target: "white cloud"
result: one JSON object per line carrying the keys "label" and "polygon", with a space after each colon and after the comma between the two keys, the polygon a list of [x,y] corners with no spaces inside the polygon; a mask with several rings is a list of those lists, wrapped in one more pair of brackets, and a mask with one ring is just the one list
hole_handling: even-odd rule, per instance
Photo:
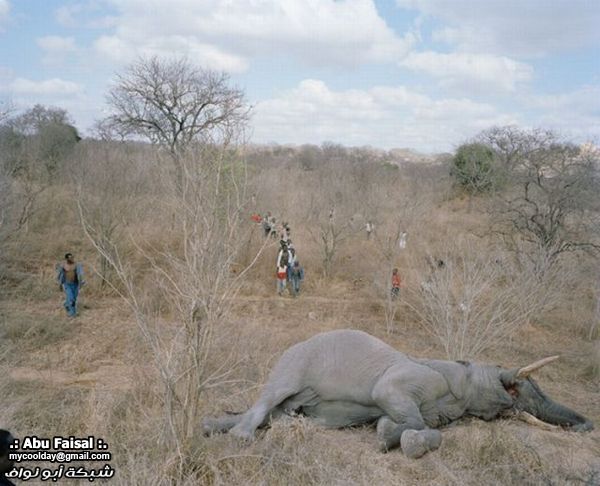
{"label": "white cloud", "polygon": [[89,0],[91,1],[75,3],[64,5],[56,9],[55,14],[55,19],[61,26],[69,28],[103,29],[115,26],[115,17],[108,15],[97,15],[103,6],[99,1]]}
{"label": "white cloud", "polygon": [[576,137],[578,141],[593,140],[600,141],[600,85],[591,85],[565,93],[523,96],[521,102],[524,106],[537,112],[537,125],[558,130],[569,136]]}
{"label": "white cloud", "polygon": [[309,79],[301,82],[296,88],[282,93],[275,98],[257,103],[253,119],[254,140],[258,142],[277,141],[281,143],[317,143],[328,140],[348,145],[370,145],[384,148],[401,147],[410,147],[425,151],[450,150],[452,146],[488,126],[517,123],[517,119],[513,115],[501,113],[493,106],[461,98],[435,100],[425,95],[402,86],[392,87],[376,87],[366,90],[333,91],[322,81]]}
{"label": "white cloud", "polygon": [[73,37],[65,37],[53,35],[37,38],[37,44],[45,53],[42,60],[44,64],[51,65],[58,64],[65,60],[65,58],[79,51],[78,50]]}
{"label": "white cloud", "polygon": [[533,70],[531,66],[505,57],[482,54],[453,53],[445,54],[428,51],[410,54],[399,64],[409,69],[426,73],[440,79],[445,86],[453,88],[460,88],[467,92],[488,90],[514,92],[518,84],[532,79]]}
{"label": "white cloud", "polygon": [[95,41],[94,48],[100,54],[118,63],[127,63],[133,61],[136,57],[156,55],[169,57],[183,54],[206,67],[233,73],[246,71],[248,64],[245,58],[226,52],[213,45],[198,42],[194,37],[187,37],[176,35],[162,37],[158,36],[148,39],[145,44],[135,47],[119,36],[102,36]]}
{"label": "white cloud", "polygon": [[395,62],[405,55],[414,41],[412,33],[400,38],[390,29],[379,15],[372,0],[238,0],[220,1],[174,0],[167,2],[160,0],[111,0],[118,13],[115,32],[110,36],[99,39],[96,44],[98,51],[118,61],[144,53],[175,52],[193,57],[208,67],[227,68],[234,71],[244,69],[253,56],[289,56],[309,64],[336,65],[354,65],[365,62]]}
{"label": "white cloud", "polygon": [[37,43],[39,47],[48,52],[65,52],[72,51],[76,50],[75,41],[73,37],[64,37],[51,35],[43,37],[37,39]]}
{"label": "white cloud", "polygon": [[64,27],[67,27],[71,28],[79,26],[78,16],[84,9],[84,5],[80,3],[76,3],[69,5],[64,5],[58,8],[55,13],[55,17],[58,23]]}
{"label": "white cloud", "polygon": [[8,92],[18,95],[51,96],[58,95],[74,95],[82,92],[82,86],[76,83],[55,78],[39,81],[35,81],[19,77],[10,82],[7,87]]}
{"label": "white cloud", "polygon": [[400,7],[414,9],[443,21],[447,25],[433,33],[434,40],[446,42],[466,52],[493,53],[519,57],[538,56],[567,51],[583,47],[596,47],[600,41],[600,2],[593,0],[574,1],[570,0],[432,0],[395,0]]}

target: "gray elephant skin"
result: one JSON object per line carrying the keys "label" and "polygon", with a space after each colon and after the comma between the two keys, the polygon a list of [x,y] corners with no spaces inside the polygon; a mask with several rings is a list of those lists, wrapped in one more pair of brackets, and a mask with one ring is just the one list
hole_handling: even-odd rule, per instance
{"label": "gray elephant skin", "polygon": [[524,368],[506,369],[486,364],[414,358],[396,350],[373,336],[357,330],[338,330],[319,334],[289,348],[281,357],[273,369],[256,403],[245,413],[205,419],[202,425],[205,435],[227,432],[244,439],[252,439],[257,429],[284,414],[302,414],[312,418],[324,426],[336,428],[376,423],[377,433],[383,452],[399,446],[408,457],[416,458],[440,446],[442,434],[436,429],[464,416],[474,416],[488,421],[511,412],[525,412],[544,422],[575,431],[586,431],[594,428],[590,420],[549,398],[528,375],[554,358],[546,359]]}

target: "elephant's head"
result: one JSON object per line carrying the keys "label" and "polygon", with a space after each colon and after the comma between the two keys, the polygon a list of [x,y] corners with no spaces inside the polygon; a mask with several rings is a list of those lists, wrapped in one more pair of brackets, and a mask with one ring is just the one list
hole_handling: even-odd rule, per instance
{"label": "elephant's head", "polygon": [[593,423],[583,416],[565,406],[554,401],[543,392],[535,381],[531,378],[530,374],[547,364],[558,359],[558,355],[535,362],[529,366],[513,369],[505,369],[495,366],[466,363],[468,378],[467,382],[470,390],[467,408],[467,413],[488,420],[514,412],[527,421],[535,422],[539,425],[543,422],[575,431],[585,431],[593,429]]}
{"label": "elephant's head", "polygon": [[558,355],[541,360],[526,367],[510,370],[504,370],[500,372],[500,379],[504,387],[513,399],[512,409],[518,413],[525,412],[546,423],[562,427],[574,431],[587,431],[593,429],[593,424],[590,420],[571,409],[554,401],[543,392],[535,381],[530,376],[534,371],[551,362],[557,360]]}

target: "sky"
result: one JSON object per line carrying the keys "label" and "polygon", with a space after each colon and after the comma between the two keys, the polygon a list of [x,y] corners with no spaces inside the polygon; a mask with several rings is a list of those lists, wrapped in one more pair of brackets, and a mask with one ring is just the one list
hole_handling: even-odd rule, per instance
{"label": "sky", "polygon": [[600,0],[0,0],[0,99],[23,111],[37,103],[67,109],[81,133],[87,134],[95,121],[111,113],[105,97],[116,75],[141,56],[182,56],[200,67],[229,73],[231,84],[243,90],[252,108],[250,140],[256,143],[294,144],[332,142],[353,146],[370,146],[384,149],[409,148],[428,153],[454,150],[458,145],[490,126],[511,125],[554,129],[576,142],[600,142]]}

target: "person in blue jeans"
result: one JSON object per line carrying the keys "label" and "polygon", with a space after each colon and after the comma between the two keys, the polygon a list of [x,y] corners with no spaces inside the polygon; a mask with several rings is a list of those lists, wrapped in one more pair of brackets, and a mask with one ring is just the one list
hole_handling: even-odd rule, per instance
{"label": "person in blue jeans", "polygon": [[300,262],[296,259],[290,273],[291,288],[291,292],[294,297],[298,295],[300,291],[301,282],[304,280],[304,269],[300,266]]}
{"label": "person in blue jeans", "polygon": [[79,293],[79,289],[84,285],[82,264],[76,263],[72,254],[68,252],[65,256],[65,261],[58,265],[57,270],[57,278],[61,290],[64,290],[66,296],[64,306],[69,316],[75,317],[77,313],[77,298]]}

